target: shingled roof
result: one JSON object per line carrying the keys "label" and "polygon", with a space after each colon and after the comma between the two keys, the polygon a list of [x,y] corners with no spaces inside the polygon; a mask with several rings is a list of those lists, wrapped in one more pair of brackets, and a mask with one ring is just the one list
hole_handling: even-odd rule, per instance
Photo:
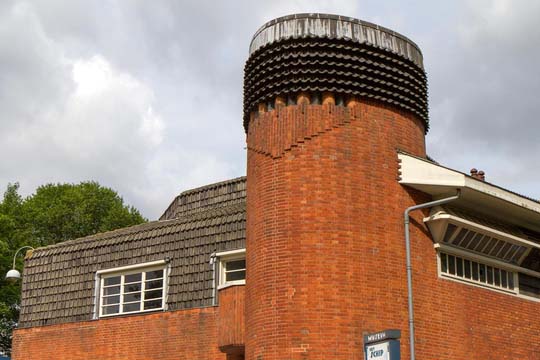
{"label": "shingled roof", "polygon": [[73,240],[35,250],[26,260],[22,288],[22,303],[19,328],[88,320],[93,318],[95,298],[95,273],[99,270],[144,263],[169,258],[171,267],[167,303],[167,308],[171,310],[212,306],[212,270],[208,264],[212,252],[232,250],[245,247],[245,177],[188,191],[176,198],[169,208],[176,218],[156,221]]}
{"label": "shingled roof", "polygon": [[246,176],[208,185],[183,192],[174,199],[159,220],[164,220],[176,218],[205,210],[217,206],[223,206],[241,203],[245,203],[246,193]]}

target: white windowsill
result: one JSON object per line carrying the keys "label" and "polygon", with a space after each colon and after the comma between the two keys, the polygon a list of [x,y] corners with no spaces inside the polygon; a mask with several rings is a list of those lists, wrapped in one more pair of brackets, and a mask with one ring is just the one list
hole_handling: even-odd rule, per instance
{"label": "white windowsill", "polygon": [[241,286],[245,285],[245,280],[241,280],[243,281],[228,282],[224,284],[220,285],[219,285],[217,289],[220,290],[230,287],[235,286]]}
{"label": "white windowsill", "polygon": [[540,302],[540,299],[525,295],[514,292],[509,290],[507,291],[500,289],[495,288],[488,285],[484,285],[477,283],[454,277],[439,273],[439,279],[447,280],[464,284],[478,288],[495,292],[502,294],[527,300],[535,302]]}

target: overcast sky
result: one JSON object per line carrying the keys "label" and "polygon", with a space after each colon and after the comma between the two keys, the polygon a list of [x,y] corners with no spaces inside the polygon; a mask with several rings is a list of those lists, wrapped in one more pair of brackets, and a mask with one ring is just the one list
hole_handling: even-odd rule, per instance
{"label": "overcast sky", "polygon": [[156,219],[180,191],[245,174],[245,139],[242,124],[242,75],[251,36],[264,22],[279,16],[300,12],[325,12],[350,16],[373,22],[400,32],[415,41],[423,51],[429,84],[431,129],[427,136],[428,153],[442,164],[466,172],[473,167],[484,170],[489,181],[535,198],[539,198],[540,112],[540,0],[461,1],[304,0],[150,1],[83,1],[65,0],[21,1],[1,0],[0,8],[0,186],[3,192],[9,182],[20,182],[22,195],[32,194],[37,186],[51,182],[75,182],[95,180],[118,191],[126,202],[138,208],[148,219]]}

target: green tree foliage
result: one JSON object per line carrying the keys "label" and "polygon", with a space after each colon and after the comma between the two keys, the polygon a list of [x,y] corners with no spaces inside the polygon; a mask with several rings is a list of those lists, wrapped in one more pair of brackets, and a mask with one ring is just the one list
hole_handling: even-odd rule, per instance
{"label": "green tree foliage", "polygon": [[[0,353],[9,354],[12,329],[17,324],[20,299],[20,283],[12,284],[5,281],[4,276],[12,266],[13,257],[18,248],[25,246],[40,247],[72,239],[142,223],[146,221],[134,207],[125,205],[122,198],[112,189],[103,187],[96,182],[84,182],[79,184],[48,184],[39,187],[34,194],[24,199],[18,194],[19,184],[9,184],[0,203],[0,340]],[[23,255],[17,257],[17,269],[22,270]]]}
{"label": "green tree foliage", "polygon": [[144,221],[140,213],[133,207],[127,207],[117,193],[109,188],[103,187],[95,182],[86,182],[79,184],[49,184],[39,187],[34,195],[26,199],[21,207],[25,222],[32,231],[32,237],[37,246],[44,246],[84,236],[140,223]]}

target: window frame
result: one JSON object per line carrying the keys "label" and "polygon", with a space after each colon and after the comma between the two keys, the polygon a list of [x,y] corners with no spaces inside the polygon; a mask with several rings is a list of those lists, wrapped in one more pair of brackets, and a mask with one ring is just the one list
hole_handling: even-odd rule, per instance
{"label": "window frame", "polygon": [[[464,283],[501,292],[508,294],[519,295],[518,279],[517,281],[518,274],[516,271],[507,269],[498,265],[494,265],[484,261],[476,259],[473,259],[446,251],[438,251],[437,256],[438,270],[440,278],[445,278]],[[512,283],[513,289],[509,286],[497,285],[495,279],[492,281],[485,276],[485,280],[481,280],[481,274],[476,281],[474,278],[473,264],[485,267],[489,267],[494,270],[500,271],[502,270],[506,272],[507,280],[511,275],[512,279]],[[471,263],[470,274],[470,278],[466,274],[465,266],[464,265],[461,277],[456,263],[455,275],[450,270],[445,273],[442,269],[442,258],[443,254],[448,260],[448,256],[451,256],[457,259],[468,261]],[[480,268],[478,268],[478,272],[480,273]],[[450,265],[447,265],[449,270]]]}
{"label": "window frame", "polygon": [[[246,281],[245,277],[240,280],[226,281],[226,273],[227,275],[226,264],[229,262],[246,259],[246,253],[245,249],[239,249],[235,250],[229,251],[224,252],[216,253],[216,257],[218,260],[218,287],[217,285],[218,290],[228,287],[232,286],[241,285],[245,285]],[[247,265],[244,269],[234,270],[237,271],[247,271]]]}
{"label": "window frame", "polygon": [[[96,298],[94,312],[94,318],[105,318],[117,316],[123,316],[167,310],[168,282],[168,278],[170,271],[167,260],[160,260],[158,261],[150,262],[108,269],[100,270],[96,272]],[[155,300],[161,299],[161,307],[144,310],[145,292],[154,291],[153,288],[149,290],[145,288],[145,283],[153,279],[146,280],[146,273],[158,270],[163,270],[163,277],[157,280],[162,280],[161,297]],[[124,300],[125,291],[124,290],[125,280],[126,276],[141,273],[140,288],[139,310],[131,311],[124,311],[123,307],[126,303]],[[104,307],[103,302],[104,297],[105,279],[120,276],[120,284],[111,286],[120,286],[119,299],[118,305],[120,311],[110,314],[105,314],[103,311]],[[136,302],[127,302],[130,303],[138,303]]]}
{"label": "window frame", "polygon": [[[434,246],[437,252],[436,258],[437,266],[437,272],[439,278],[452,281],[501,293],[536,302],[540,302],[540,298],[520,293],[519,282],[519,272],[533,277],[540,278],[540,273],[495,259],[490,258],[474,253],[470,253],[461,249],[450,246],[437,243]],[[505,289],[495,285],[491,285],[486,282],[478,281],[455,275],[444,273],[442,270],[441,257],[441,253],[477,263],[494,268],[506,271],[513,274],[513,283],[514,289]]]}

